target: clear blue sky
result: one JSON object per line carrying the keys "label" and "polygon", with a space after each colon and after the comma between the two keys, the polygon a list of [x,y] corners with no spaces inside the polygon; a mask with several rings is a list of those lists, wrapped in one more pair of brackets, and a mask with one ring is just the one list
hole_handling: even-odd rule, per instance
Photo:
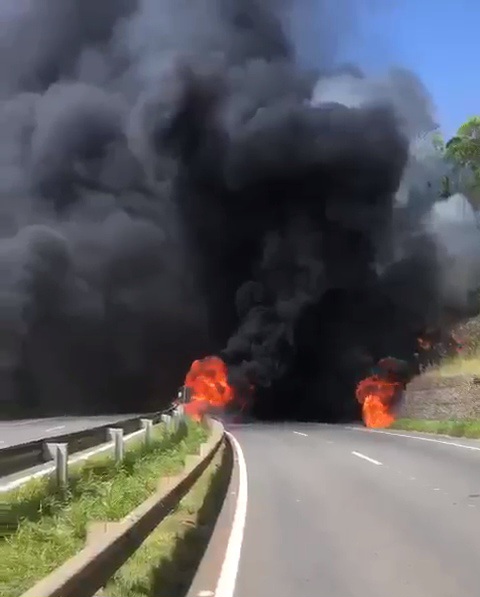
{"label": "clear blue sky", "polygon": [[[306,0],[310,10],[303,13],[299,46],[300,54],[310,62],[315,63],[315,55],[323,52],[321,39],[332,36],[334,22],[338,25],[332,37],[338,37],[337,60],[357,63],[366,71],[378,72],[393,64],[409,68],[417,73],[426,86],[437,109],[436,118],[441,127],[446,139],[453,135],[459,126],[469,117],[480,113],[480,0],[319,0]],[[352,7],[361,7],[357,18],[352,18]],[[376,4],[377,9],[365,8],[369,3]],[[317,26],[321,22],[330,24],[328,28]],[[305,30],[305,14],[310,19]]]}
{"label": "clear blue sky", "polygon": [[480,113],[480,0],[382,0],[386,8],[374,15],[366,14],[364,18],[363,35],[371,40],[363,45],[363,61],[377,67],[398,63],[414,70],[426,85],[437,108],[437,118],[446,138],[453,134],[461,123],[470,116]]}

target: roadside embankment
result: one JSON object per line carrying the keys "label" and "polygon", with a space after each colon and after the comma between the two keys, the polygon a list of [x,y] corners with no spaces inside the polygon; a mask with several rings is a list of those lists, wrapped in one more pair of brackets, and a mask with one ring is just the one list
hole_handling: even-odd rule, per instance
{"label": "roadside embankment", "polygon": [[17,597],[80,550],[85,543],[88,524],[94,521],[119,521],[155,491],[162,476],[174,475],[181,471],[188,455],[196,453],[209,434],[205,427],[189,421],[174,432],[160,424],[153,434],[152,440],[148,446],[140,442],[125,453],[123,463],[116,465],[111,456],[95,457],[70,471],[68,487],[63,490],[55,489],[47,479],[37,480],[1,496],[0,518],[2,535],[0,539],[0,596],[5,597]]}
{"label": "roadside embankment", "polygon": [[420,375],[407,386],[398,414],[399,418],[432,421],[473,420],[480,419],[480,377],[470,374],[441,375],[436,372],[431,372]]}
{"label": "roadside embankment", "polygon": [[120,568],[102,592],[109,597],[184,597],[188,592],[211,537],[228,488],[232,469],[232,450],[227,441],[218,452],[210,464],[185,497],[171,513],[146,540],[125,565]]}

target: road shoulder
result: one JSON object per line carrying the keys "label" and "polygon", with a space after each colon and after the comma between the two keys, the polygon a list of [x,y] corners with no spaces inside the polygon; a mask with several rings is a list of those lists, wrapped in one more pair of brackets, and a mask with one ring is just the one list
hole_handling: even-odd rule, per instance
{"label": "road shoulder", "polygon": [[188,593],[186,597],[213,597],[215,592],[225,558],[237,506],[237,500],[240,484],[240,474],[238,462],[230,439],[226,444],[230,461],[232,465],[232,471],[224,502],[217,519],[211,538],[200,563]]}

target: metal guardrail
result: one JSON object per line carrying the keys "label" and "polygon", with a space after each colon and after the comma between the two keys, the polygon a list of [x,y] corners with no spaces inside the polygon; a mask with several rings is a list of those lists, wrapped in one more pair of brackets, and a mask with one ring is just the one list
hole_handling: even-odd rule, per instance
{"label": "metal guardrail", "polygon": [[167,410],[146,414],[129,419],[122,420],[75,432],[53,437],[48,437],[0,449],[0,478],[20,472],[48,462],[53,459],[53,454],[49,449],[48,444],[68,444],[69,455],[78,453],[111,441],[110,428],[121,429],[125,435],[134,433],[143,429],[142,420],[147,419],[152,420],[154,424],[161,420],[162,415],[172,412],[174,408],[173,406]]}
{"label": "metal guardrail", "polygon": [[223,426],[217,421],[211,421],[211,433],[207,442],[202,444],[199,456],[189,456],[182,473],[175,477],[160,479],[158,491],[138,507],[120,522],[97,522],[91,526],[85,548],[21,596],[24,597],[93,597],[99,589],[105,586],[115,573],[134,553],[148,536],[188,492],[210,463],[221,446],[225,438]]}

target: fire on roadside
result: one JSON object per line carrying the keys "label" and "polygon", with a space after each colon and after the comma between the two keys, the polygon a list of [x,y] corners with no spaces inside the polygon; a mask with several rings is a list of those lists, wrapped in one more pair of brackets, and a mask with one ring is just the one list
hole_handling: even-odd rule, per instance
{"label": "fire on roadside", "polygon": [[216,356],[210,356],[203,359],[194,361],[191,366],[189,371],[186,376],[184,385],[190,390],[190,400],[185,406],[185,413],[192,418],[199,421],[206,413],[212,409],[225,408],[234,398],[234,392],[228,381],[228,372],[227,367],[223,360]]}
{"label": "fire on roadside", "polygon": [[356,389],[356,397],[358,401],[362,406],[362,417],[366,426],[370,428],[383,428],[388,427],[395,421],[395,416],[393,412],[393,408],[403,387],[403,383],[388,377],[384,378],[379,375],[375,374],[360,381]]}

